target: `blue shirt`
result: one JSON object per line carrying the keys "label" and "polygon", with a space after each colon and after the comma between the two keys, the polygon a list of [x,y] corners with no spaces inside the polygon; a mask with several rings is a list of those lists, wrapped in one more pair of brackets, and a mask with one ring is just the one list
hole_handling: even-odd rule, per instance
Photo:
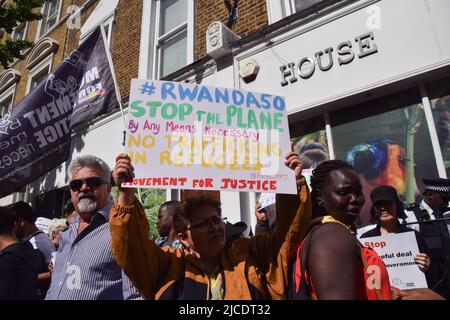
{"label": "blue shirt", "polygon": [[117,264],[110,249],[109,212],[114,202],[111,197],[107,204],[93,216],[90,224],[81,232],[77,235],[80,219],[78,215],[71,221],[69,228],[62,234],[59,247],[56,256],[50,287],[47,293],[46,300],[114,300],[141,299],[137,291]]}
{"label": "blue shirt", "polygon": [[37,249],[42,252],[45,258],[45,261],[47,265],[48,265],[52,258],[52,252],[53,254],[56,250],[56,249],[54,245],[49,236],[39,229],[38,231],[31,235],[28,239],[28,241],[32,244],[34,249]]}
{"label": "blue shirt", "polygon": [[158,247],[169,246],[173,248],[178,248],[182,249],[184,248],[183,245],[180,240],[175,240],[175,241],[171,243],[168,241],[168,237],[167,236],[165,237],[157,237],[159,238],[155,239],[155,243]]}

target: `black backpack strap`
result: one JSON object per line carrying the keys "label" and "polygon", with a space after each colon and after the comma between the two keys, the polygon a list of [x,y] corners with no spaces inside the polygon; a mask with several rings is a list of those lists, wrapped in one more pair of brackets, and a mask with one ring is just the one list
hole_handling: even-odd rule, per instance
{"label": "black backpack strap", "polygon": [[295,275],[297,264],[299,263],[299,259],[297,257],[292,265],[290,286],[289,291],[292,295],[291,300],[311,300],[311,295],[307,286],[305,273],[307,269],[307,265],[308,261],[310,248],[311,238],[314,233],[322,224],[318,224],[311,227],[307,235],[304,240],[299,254],[300,260],[300,272],[301,276],[298,290],[296,290],[296,284],[297,286]]}

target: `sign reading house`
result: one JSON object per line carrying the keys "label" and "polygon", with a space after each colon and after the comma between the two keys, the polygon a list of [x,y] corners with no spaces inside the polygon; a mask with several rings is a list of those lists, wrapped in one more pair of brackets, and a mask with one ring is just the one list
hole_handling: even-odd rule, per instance
{"label": "sign reading house", "polygon": [[339,66],[350,64],[354,61],[356,55],[360,59],[379,52],[374,39],[373,31],[365,34],[355,37],[354,42],[350,41],[350,40],[339,43],[336,48],[329,47],[310,56],[299,58],[298,63],[290,62],[279,67],[282,79],[281,86],[286,86],[294,83],[301,79],[305,80],[311,78],[318,70],[325,72],[333,68],[335,59]]}

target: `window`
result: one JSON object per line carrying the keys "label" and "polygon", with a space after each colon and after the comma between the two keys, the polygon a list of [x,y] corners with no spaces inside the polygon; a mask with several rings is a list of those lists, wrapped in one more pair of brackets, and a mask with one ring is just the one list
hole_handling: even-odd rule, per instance
{"label": "window", "polygon": [[13,102],[13,94],[9,94],[3,98],[0,98],[0,118],[1,118],[12,108]]}
{"label": "window", "polygon": [[13,106],[14,99],[16,87],[16,84],[14,84],[0,94],[0,118],[2,118]]}
{"label": "window", "polygon": [[430,85],[427,88],[429,95],[434,121],[438,138],[447,175],[447,177],[450,177],[450,78],[446,78]]}
{"label": "window", "polygon": [[21,73],[14,69],[9,69],[0,74],[0,118],[2,117],[12,108],[17,84],[21,77]]}
{"label": "window", "polygon": [[[321,2],[324,2],[324,0],[267,0],[267,4],[269,20],[270,23],[273,23],[295,13],[297,13],[307,9]],[[336,0],[334,1],[326,1],[329,3],[326,5],[331,4],[342,0]]]}
{"label": "window", "polygon": [[11,35],[11,40],[15,41],[18,40],[25,40],[27,28],[27,22],[22,22],[24,23],[20,23],[17,27],[15,27]]}
{"label": "window", "polygon": [[53,58],[53,54],[50,55],[50,56],[37,65],[37,66],[30,70],[30,73],[28,81],[27,94],[30,92],[40,84],[51,71],[52,64]]}
{"label": "window", "polygon": [[[355,170],[359,173],[363,187],[364,196],[368,199],[372,189],[380,185],[390,185],[396,189],[404,202],[411,203],[419,199],[422,188],[422,179],[438,177],[436,162],[424,110],[418,88],[403,92],[334,112],[330,113],[334,149],[337,159],[345,160],[354,166]],[[360,216],[362,227],[370,222],[370,201],[366,201]]]}
{"label": "window", "polygon": [[155,43],[155,73],[159,79],[185,66],[193,60],[193,36],[190,36],[191,30],[193,24],[190,12],[193,7],[193,0],[166,0],[162,1],[157,1],[156,5],[157,19]]}
{"label": "window", "polygon": [[106,42],[109,48],[111,47],[112,29],[113,24],[114,20],[114,16],[111,16],[109,19],[104,22],[103,23],[105,33],[106,37]]}
{"label": "window", "polygon": [[54,26],[55,26],[58,21],[61,7],[61,0],[49,0],[45,2],[45,3],[42,9],[43,19],[39,21],[39,23],[37,39],[41,38],[45,34]]}
{"label": "window", "polygon": [[101,0],[95,8],[81,27],[80,42],[81,43],[101,24],[104,28],[106,37],[106,41],[109,47],[111,46],[112,30],[115,17],[115,14],[119,0]]}
{"label": "window", "polygon": [[330,159],[328,148],[328,144],[325,126],[324,117],[321,116],[303,121],[290,124],[290,131],[293,138],[291,140],[294,151],[299,154],[303,164],[303,169],[313,169],[322,162]]}
{"label": "window", "polygon": [[291,0],[291,5],[294,10],[293,9],[293,13],[295,12],[299,12],[310,7],[311,6],[320,2],[324,0]]}

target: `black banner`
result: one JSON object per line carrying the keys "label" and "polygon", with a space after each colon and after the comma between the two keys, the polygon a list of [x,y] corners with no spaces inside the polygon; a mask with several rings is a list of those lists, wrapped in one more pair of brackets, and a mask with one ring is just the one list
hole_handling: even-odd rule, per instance
{"label": "black banner", "polygon": [[93,34],[68,56],[65,60],[19,103],[0,119],[0,198],[12,193],[54,168],[67,159],[70,152],[71,130],[76,124],[89,120],[102,113],[107,112],[118,106],[112,78],[100,29],[99,27]]}
{"label": "black banner", "polygon": [[[86,61],[82,60],[81,63],[85,64],[85,72],[80,84],[78,92],[78,98],[74,106],[71,121],[71,128],[83,122],[88,121],[97,116],[111,111],[119,106],[117,99],[111,70],[108,61],[105,48],[101,34],[100,29],[97,29],[91,37],[86,40],[88,48],[92,50]],[[84,60],[84,51],[77,49],[73,54],[77,51]],[[82,46],[86,45],[83,42]]]}

